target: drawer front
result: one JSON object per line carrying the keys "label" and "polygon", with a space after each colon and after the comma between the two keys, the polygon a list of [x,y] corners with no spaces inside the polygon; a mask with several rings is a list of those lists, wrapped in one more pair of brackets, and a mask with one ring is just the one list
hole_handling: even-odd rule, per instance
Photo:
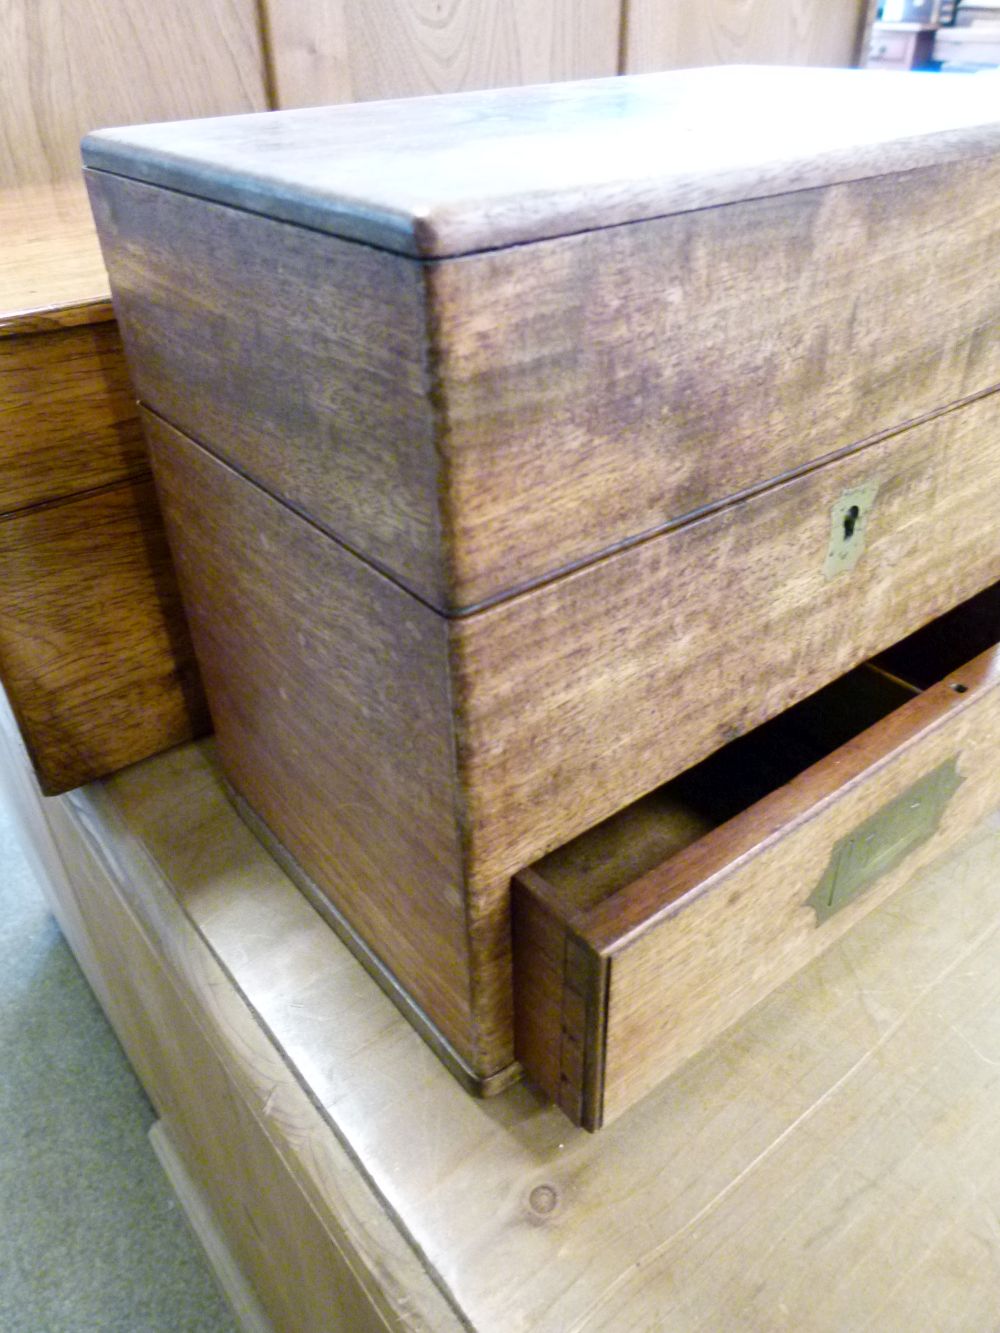
{"label": "drawer front", "polygon": [[138,417],[117,326],[112,320],[75,328],[0,338],[0,514],[103,486],[148,470]]}
{"label": "drawer front", "polygon": [[0,517],[0,674],[44,791],[51,795],[108,773],[208,730],[208,720],[151,479],[130,480],[79,497]]}
{"label": "drawer front", "polygon": [[904,705],[805,772],[595,905],[576,906],[565,886],[548,881],[543,866],[521,873],[515,884],[515,945],[519,1056],[529,1072],[575,1121],[593,1129],[611,1120],[829,944],[995,806],[1000,796],[1000,649],[992,649]]}

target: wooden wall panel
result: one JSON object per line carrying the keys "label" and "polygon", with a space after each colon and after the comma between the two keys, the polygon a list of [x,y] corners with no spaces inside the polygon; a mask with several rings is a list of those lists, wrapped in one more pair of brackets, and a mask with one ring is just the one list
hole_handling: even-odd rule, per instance
{"label": "wooden wall panel", "polygon": [[857,47],[867,8],[866,0],[698,0],[622,0],[626,6],[623,51],[623,72],[634,73],[673,68],[732,63],[806,64],[844,66],[856,63]]}
{"label": "wooden wall panel", "polygon": [[278,106],[289,107],[414,95],[614,74],[619,63],[620,0],[264,0],[273,84]]}
{"label": "wooden wall panel", "polygon": [[257,1],[241,0],[0,0],[0,188],[79,177],[79,139],[87,130],[112,125],[264,109],[267,103]]}

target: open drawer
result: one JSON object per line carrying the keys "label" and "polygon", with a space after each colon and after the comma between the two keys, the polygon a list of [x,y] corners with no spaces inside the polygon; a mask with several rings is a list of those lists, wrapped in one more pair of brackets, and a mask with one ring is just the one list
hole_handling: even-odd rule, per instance
{"label": "open drawer", "polygon": [[610,1121],[839,936],[1000,801],[1000,585],[995,586],[518,874],[513,884],[516,1052],[528,1074],[575,1122],[593,1130]]}

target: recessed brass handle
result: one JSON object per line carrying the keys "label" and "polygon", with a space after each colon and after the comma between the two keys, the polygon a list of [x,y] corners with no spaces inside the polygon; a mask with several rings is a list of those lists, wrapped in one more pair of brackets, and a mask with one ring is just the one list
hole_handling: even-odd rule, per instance
{"label": "recessed brass handle", "polygon": [[893,869],[935,833],[950,799],[963,780],[957,769],[956,755],[926,774],[836,843],[824,874],[806,902],[815,911],[817,926],[868,889],[879,879]]}

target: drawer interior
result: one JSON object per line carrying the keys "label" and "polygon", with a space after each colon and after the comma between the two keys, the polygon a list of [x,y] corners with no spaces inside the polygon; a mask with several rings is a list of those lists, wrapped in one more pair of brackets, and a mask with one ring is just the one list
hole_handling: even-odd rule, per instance
{"label": "drawer interior", "polygon": [[1000,798],[994,758],[1000,735],[1000,590],[996,584],[516,875],[513,894],[516,1052],[526,1071],[575,1121],[593,1129],[614,1116],[835,939],[860,915],[904,881],[945,836],[955,836]]}

